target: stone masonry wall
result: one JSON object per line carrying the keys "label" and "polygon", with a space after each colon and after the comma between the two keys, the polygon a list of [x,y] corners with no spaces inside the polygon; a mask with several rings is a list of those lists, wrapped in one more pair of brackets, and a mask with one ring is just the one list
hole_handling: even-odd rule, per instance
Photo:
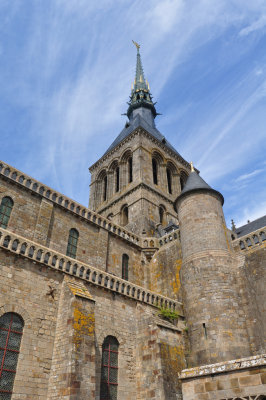
{"label": "stone masonry wall", "polygon": [[47,390],[53,351],[53,347],[57,315],[58,301],[62,276],[56,272],[43,267],[36,266],[33,263],[9,253],[8,251],[0,250],[0,316],[7,312],[15,312],[22,316],[25,324],[23,332],[14,388],[13,399],[43,400],[47,400]]}

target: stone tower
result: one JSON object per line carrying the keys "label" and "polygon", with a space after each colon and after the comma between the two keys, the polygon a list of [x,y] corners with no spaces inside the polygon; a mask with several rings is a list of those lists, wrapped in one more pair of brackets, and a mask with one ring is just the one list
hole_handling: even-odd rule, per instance
{"label": "stone tower", "polygon": [[100,214],[136,233],[146,233],[151,236],[155,234],[156,228],[159,224],[166,225],[171,221],[176,222],[176,216],[173,206],[175,198],[179,195],[189,173],[189,165],[156,128],[155,121],[157,114],[150,91],[149,82],[145,80],[138,44],[137,47],[136,75],[132,86],[128,110],[126,114],[128,118],[124,128],[104,154],[97,162],[90,167],[91,181],[89,207]]}
{"label": "stone tower", "polygon": [[181,194],[177,199],[175,204],[178,214],[180,226],[182,253],[183,257],[180,275],[182,287],[184,305],[189,331],[191,350],[191,364],[196,366],[235,359],[251,355],[245,322],[244,314],[241,308],[240,300],[236,277],[237,261],[233,253],[231,241],[226,228],[222,207],[224,200],[222,195],[211,187],[194,171],[192,166],[192,171]]}

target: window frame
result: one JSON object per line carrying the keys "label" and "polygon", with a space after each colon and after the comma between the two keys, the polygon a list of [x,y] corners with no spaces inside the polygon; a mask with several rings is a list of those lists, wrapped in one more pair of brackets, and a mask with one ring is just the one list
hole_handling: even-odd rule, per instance
{"label": "window frame", "polygon": [[[100,394],[100,400],[117,400],[117,389],[115,394],[110,393],[109,388],[114,387],[118,388],[118,372],[119,368],[118,364],[119,348],[119,343],[117,339],[113,336],[107,336],[104,340],[102,347],[102,358],[101,371]],[[110,373],[111,369],[116,370],[117,372],[115,378],[115,382],[110,380]],[[108,358],[107,365],[104,361],[106,351],[108,354],[107,360]],[[113,356],[111,361],[111,353],[117,355],[115,360]],[[104,377],[107,368],[107,381]],[[116,346],[116,350],[111,349],[111,346]]]}
{"label": "window frame", "polygon": [[[18,358],[19,356],[24,326],[24,320],[19,314],[11,312],[7,312],[0,317],[0,332],[7,332],[6,339],[4,336],[3,338],[5,341],[5,346],[0,346],[0,351],[4,351],[1,359],[0,357],[0,393],[8,395],[12,396],[14,383],[17,369]],[[1,387],[1,379],[3,375],[3,372],[5,372],[13,374],[13,378],[10,383],[10,390],[6,390],[6,388]],[[12,361],[11,357],[8,358],[8,355],[15,354],[13,353],[17,354],[17,359],[13,360],[14,366],[14,368],[5,368],[5,366],[8,366],[7,359],[10,363],[10,359]],[[14,343],[11,343],[11,347],[9,344],[13,334],[14,335],[20,335],[17,338],[16,348],[10,348],[15,347]],[[20,323],[19,331],[11,328],[14,322],[14,315],[17,319],[16,323]],[[7,324],[8,324],[8,328],[4,328],[4,318],[10,315],[10,319]],[[16,336],[12,339],[14,340]]]}
{"label": "window frame", "polygon": [[[69,231],[68,241],[66,254],[67,256],[75,259],[76,257],[78,244],[79,234],[78,230],[74,228],[71,228]],[[75,232],[76,236],[75,236],[71,234]]]}
{"label": "window frame", "polygon": [[128,255],[124,253],[122,256],[122,279],[127,280],[128,282],[129,278],[129,257]]}
{"label": "window frame", "polygon": [[14,202],[11,197],[7,196],[5,196],[4,198],[3,196],[0,206],[0,227],[4,228],[5,229],[7,228],[11,214],[14,204]]}

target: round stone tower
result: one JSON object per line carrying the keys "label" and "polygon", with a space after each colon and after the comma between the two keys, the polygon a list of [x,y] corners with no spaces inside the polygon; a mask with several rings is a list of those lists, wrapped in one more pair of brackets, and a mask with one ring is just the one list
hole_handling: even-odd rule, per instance
{"label": "round stone tower", "polygon": [[250,348],[247,333],[244,313],[241,308],[237,277],[237,265],[234,257],[226,227],[222,207],[224,200],[222,195],[213,189],[196,173],[192,166],[192,171],[182,192],[175,202],[175,206],[179,218],[183,259],[180,275],[185,313],[187,322],[191,348],[190,360],[191,366],[196,366],[220,362],[243,357],[250,355]]}

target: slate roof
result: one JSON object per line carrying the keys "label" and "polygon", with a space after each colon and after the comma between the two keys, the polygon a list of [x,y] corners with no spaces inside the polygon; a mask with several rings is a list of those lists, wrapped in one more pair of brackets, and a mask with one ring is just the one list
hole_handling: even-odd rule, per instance
{"label": "slate roof", "polygon": [[224,199],[221,193],[215,190],[208,185],[199,175],[196,171],[192,171],[189,176],[185,185],[181,193],[177,198],[175,202],[175,210],[178,200],[187,194],[187,193],[194,192],[202,190],[206,190],[207,191],[212,192],[219,196],[222,202],[222,204],[224,203]]}
{"label": "slate roof", "polygon": [[113,142],[104,154],[105,155],[113,149],[128,136],[136,129],[140,127],[144,129],[149,133],[156,139],[162,142],[167,147],[180,157],[183,159],[183,158],[175,149],[156,128],[151,126],[145,119],[138,114],[137,114],[134,119],[129,122],[127,127],[125,127]]}
{"label": "slate roof", "polygon": [[248,234],[266,226],[266,215],[265,215],[261,217],[236,229],[237,236],[240,237],[244,236]]}

